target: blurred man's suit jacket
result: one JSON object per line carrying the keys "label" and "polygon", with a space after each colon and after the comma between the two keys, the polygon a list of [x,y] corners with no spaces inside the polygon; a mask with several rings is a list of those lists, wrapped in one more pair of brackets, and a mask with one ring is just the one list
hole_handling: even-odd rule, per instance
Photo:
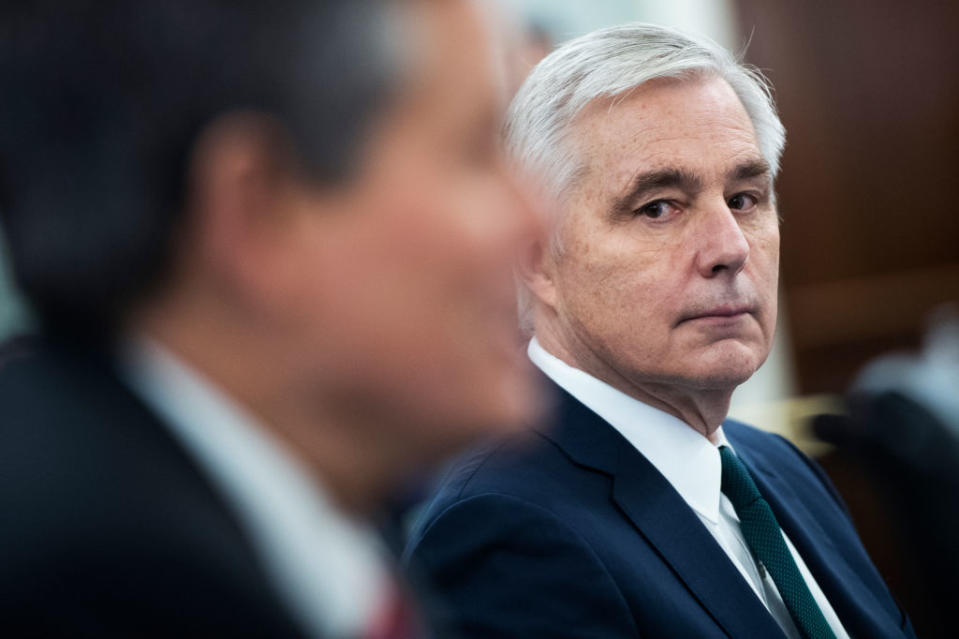
{"label": "blurred man's suit jacket", "polygon": [[[455,464],[411,537],[406,560],[429,576],[444,599],[446,621],[467,637],[734,637],[739,638],[782,637],[781,629],[708,531],[661,473],[608,423],[555,385],[560,397],[553,425],[535,429],[517,441],[483,448]],[[842,502],[820,469],[783,439],[728,419],[722,428],[851,636],[877,638],[914,636],[910,622],[893,599],[862,546]]]}
{"label": "blurred man's suit jacket", "polygon": [[110,363],[96,355],[40,346],[32,354],[18,355],[0,365],[0,517],[0,634],[9,637],[302,637],[301,632],[268,581],[247,536],[200,469],[162,423],[119,379]]}

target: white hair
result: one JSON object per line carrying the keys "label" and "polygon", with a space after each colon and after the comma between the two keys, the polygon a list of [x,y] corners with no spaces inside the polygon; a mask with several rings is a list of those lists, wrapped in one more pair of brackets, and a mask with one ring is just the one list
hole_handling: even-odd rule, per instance
{"label": "white hair", "polygon": [[[520,165],[541,179],[548,195],[560,202],[584,167],[570,139],[571,125],[584,108],[596,99],[619,97],[649,81],[662,78],[693,79],[711,75],[725,80],[740,99],[754,127],[760,151],[775,178],[785,143],[785,130],[778,116],[767,80],[758,70],[745,64],[724,48],[707,38],[656,25],[636,22],[598,30],[565,43],[541,61],[527,78],[510,105],[505,130],[507,148]],[[524,328],[531,332],[529,292],[520,285],[520,314]]]}

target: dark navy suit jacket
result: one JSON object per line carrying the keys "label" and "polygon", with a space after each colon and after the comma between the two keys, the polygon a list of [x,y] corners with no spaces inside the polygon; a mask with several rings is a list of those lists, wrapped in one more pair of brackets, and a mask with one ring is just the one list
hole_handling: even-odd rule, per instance
{"label": "dark navy suit jacket", "polygon": [[[621,637],[782,637],[782,631],[709,532],[658,470],[605,421],[566,393],[562,393],[553,427],[533,430],[516,440],[475,451],[454,465],[410,539],[405,559],[430,579],[441,600],[441,622],[466,637],[604,638]],[[782,438],[727,419],[722,428],[852,637],[914,637],[914,632],[861,545],[842,501],[819,467]]]}
{"label": "dark navy suit jacket", "polygon": [[81,639],[211,637],[291,639],[305,636],[270,581],[245,531],[206,475],[155,414],[126,388],[103,353],[38,344],[0,364],[0,605],[0,637]]}

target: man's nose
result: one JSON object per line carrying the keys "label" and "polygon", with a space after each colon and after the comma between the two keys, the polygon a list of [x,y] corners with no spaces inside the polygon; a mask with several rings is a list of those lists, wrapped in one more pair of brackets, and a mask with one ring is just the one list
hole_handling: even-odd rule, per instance
{"label": "man's nose", "polygon": [[749,256],[750,246],[736,216],[726,203],[723,201],[704,210],[700,225],[696,227],[698,251],[696,265],[702,276],[709,278],[724,275],[735,275],[743,269]]}

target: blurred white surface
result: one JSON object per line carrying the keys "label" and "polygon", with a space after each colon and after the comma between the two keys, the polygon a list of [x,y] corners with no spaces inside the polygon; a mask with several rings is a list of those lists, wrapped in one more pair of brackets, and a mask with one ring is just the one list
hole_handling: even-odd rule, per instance
{"label": "blurred white surface", "polygon": [[513,10],[522,20],[545,30],[558,42],[604,27],[624,22],[640,20],[678,28],[707,36],[734,51],[739,51],[743,42],[738,31],[730,0],[627,0],[499,0],[503,4]]}
{"label": "blurred white surface", "polygon": [[959,435],[959,305],[943,306],[932,313],[920,353],[891,353],[877,359],[865,367],[856,380],[855,389],[869,393],[898,392],[909,397],[927,409],[943,423]]}

